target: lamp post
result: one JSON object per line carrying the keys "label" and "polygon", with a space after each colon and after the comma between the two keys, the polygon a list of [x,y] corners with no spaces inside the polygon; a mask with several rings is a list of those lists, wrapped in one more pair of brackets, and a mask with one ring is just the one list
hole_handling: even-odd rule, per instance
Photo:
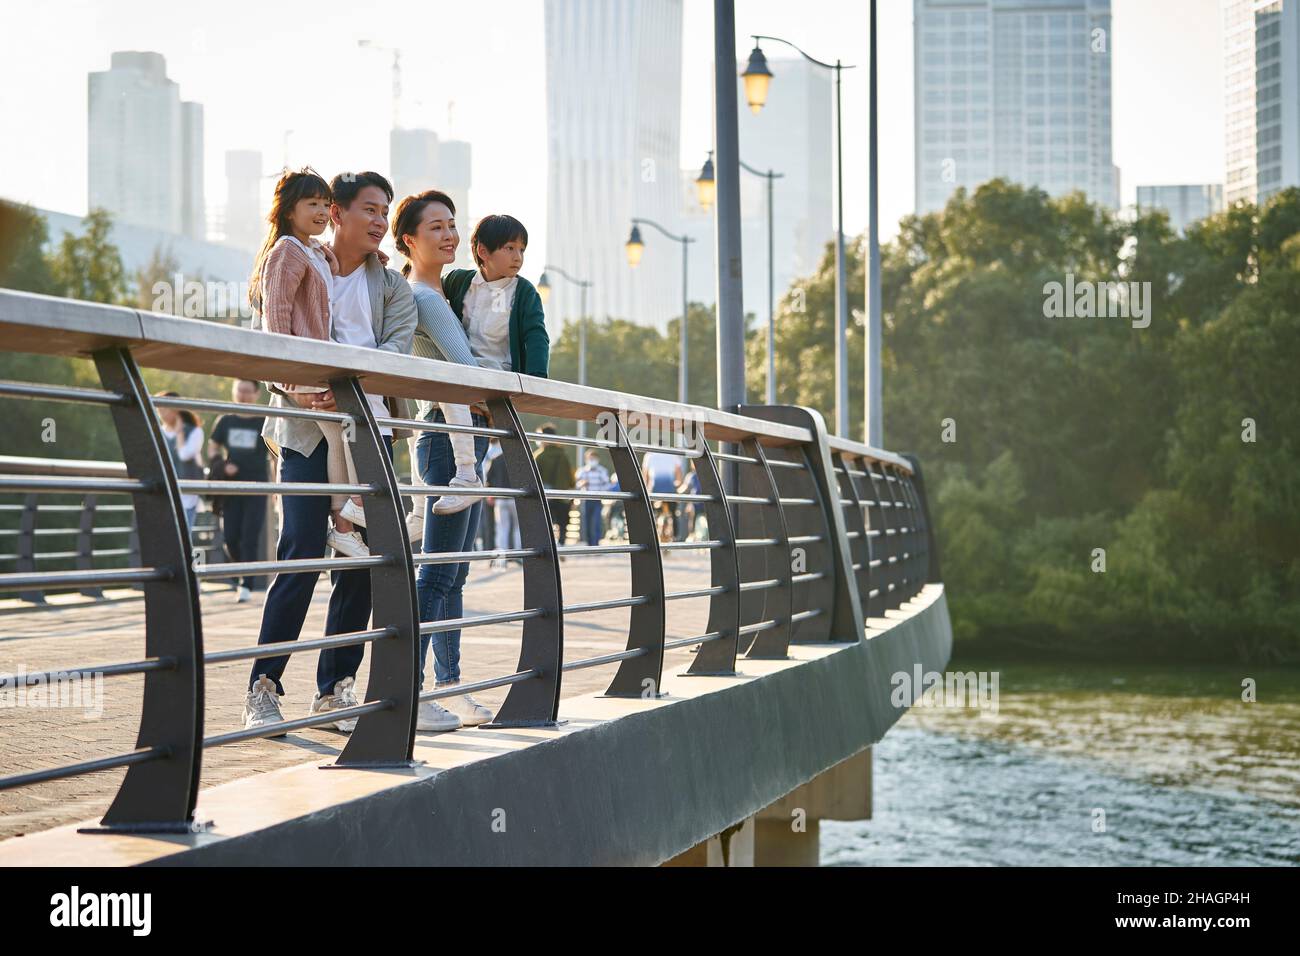
{"label": "lamp post", "polygon": [[688,369],[687,317],[688,305],[688,254],[689,244],[695,241],[692,237],[674,234],[653,220],[637,217],[633,217],[631,233],[625,247],[628,262],[631,267],[636,267],[641,261],[644,245],[639,226],[644,225],[651,226],[668,238],[682,244],[682,292],[683,310],[680,331],[680,345],[678,399],[683,404],[687,403]]}
{"label": "lamp post", "polygon": [[832,64],[814,58],[790,41],[768,35],[753,35],[755,43],[745,70],[741,75],[744,80],[747,100],[752,111],[757,114],[765,103],[772,76],[759,42],[765,40],[782,43],[794,49],[811,63],[835,71],[836,236],[836,404],[836,434],[848,437],[848,417],[847,334],[848,301],[845,268],[843,208],[842,110],[841,105],[842,71],[854,67],[837,61]]}
{"label": "lamp post", "polygon": [[[739,167],[767,180],[768,262],[768,297],[769,313],[767,335],[767,404],[772,405],[776,403],[774,347],[774,210],[773,187],[775,178],[783,178],[784,174],[769,170],[765,172],[755,168],[738,159]],[[706,211],[713,205],[716,195],[716,185],[712,152],[711,150],[696,181],[698,202]]]}
{"label": "lamp post", "polygon": [[[586,338],[587,316],[587,291],[592,287],[593,282],[576,278],[559,267],[549,264],[544,266],[544,270],[537,287],[544,306],[548,303],[550,296],[550,284],[548,274],[552,272],[580,288],[579,340],[578,361],[578,384],[586,386]],[[578,437],[585,437],[585,421],[580,419],[578,423]],[[581,449],[579,448],[579,462],[581,459]]]}

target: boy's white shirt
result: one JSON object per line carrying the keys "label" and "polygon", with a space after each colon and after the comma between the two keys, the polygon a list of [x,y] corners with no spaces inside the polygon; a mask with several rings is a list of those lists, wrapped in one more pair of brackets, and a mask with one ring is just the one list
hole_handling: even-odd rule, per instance
{"label": "boy's white shirt", "polygon": [[518,281],[517,277],[505,277],[495,280],[485,280],[481,272],[476,271],[465,297],[463,306],[464,322],[472,351],[482,367],[512,371],[509,339],[509,318]]}

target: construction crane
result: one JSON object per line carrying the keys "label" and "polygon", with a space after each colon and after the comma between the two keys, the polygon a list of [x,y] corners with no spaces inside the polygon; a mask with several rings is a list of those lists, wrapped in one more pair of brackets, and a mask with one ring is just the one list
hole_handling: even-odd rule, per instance
{"label": "construction crane", "polygon": [[402,92],[400,59],[401,55],[400,49],[387,47],[369,39],[360,39],[358,43],[358,47],[384,53],[391,53],[392,60],[392,129],[400,129],[400,103]]}

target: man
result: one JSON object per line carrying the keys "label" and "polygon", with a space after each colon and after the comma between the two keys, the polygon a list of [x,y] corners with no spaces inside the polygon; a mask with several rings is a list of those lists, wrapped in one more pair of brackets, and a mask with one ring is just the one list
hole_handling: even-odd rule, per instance
{"label": "man", "polygon": [[[213,479],[263,482],[268,479],[267,450],[261,435],[265,422],[264,415],[244,415],[231,413],[222,416],[215,425],[208,446],[208,459],[214,466]],[[259,544],[266,519],[267,501],[263,495],[233,495],[222,498],[222,526],[225,548],[231,562],[253,561],[259,559]],[[249,380],[236,380],[232,387],[232,400],[238,404],[257,405],[259,383]],[[249,602],[256,579],[252,576],[245,576],[238,581],[236,602]]]}
{"label": "man", "polygon": [[[565,451],[559,443],[543,442],[535,457],[544,489],[570,489],[574,487],[574,470]],[[571,505],[571,499],[550,498],[548,502],[551,521],[555,528],[557,544],[563,547]],[[541,434],[556,435],[556,427],[549,422],[540,427]]]}
{"label": "man", "polygon": [[[418,319],[411,288],[400,275],[383,267],[376,253],[387,231],[393,192],[389,181],[375,172],[338,175],[332,182],[333,252],[339,264],[331,292],[332,337],[336,342],[402,354],[409,353]],[[263,433],[268,445],[281,457],[281,482],[326,482],[328,446],[316,421],[269,416]],[[330,496],[286,496],[282,497],[283,525],[277,551],[278,560],[323,558],[329,518]],[[319,574],[314,571],[279,575],[267,595],[258,644],[298,640]],[[364,654],[363,644],[320,651],[317,672],[317,692],[310,708],[313,715],[358,705],[354,680]],[[364,568],[334,572],[325,635],[366,630],[371,612],[370,572]],[[255,728],[282,720],[278,699],[284,692],[281,680],[288,656],[255,660],[244,707],[244,727]],[[271,405],[284,408],[288,402],[313,410],[337,411],[332,391],[273,395]],[[390,416],[381,396],[367,395],[375,416]],[[357,718],[341,718],[332,726],[351,733]],[[388,455],[392,455],[392,429],[382,428]]]}
{"label": "man", "polygon": [[[576,488],[595,492],[605,492],[611,489],[611,481],[608,471],[600,464],[598,451],[590,448],[585,454],[585,466],[577,472]],[[583,540],[589,546],[598,546],[603,534],[602,523],[602,512],[604,501],[600,499],[586,499],[581,502]]]}

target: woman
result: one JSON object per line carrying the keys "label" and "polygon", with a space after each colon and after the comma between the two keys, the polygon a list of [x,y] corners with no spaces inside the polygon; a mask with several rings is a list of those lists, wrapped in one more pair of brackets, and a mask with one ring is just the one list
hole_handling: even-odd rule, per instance
{"label": "woman", "polygon": [[[448,303],[442,285],[444,268],[453,262],[460,242],[453,201],[440,191],[432,190],[402,199],[395,212],[392,230],[397,250],[409,259],[403,271],[412,287],[418,310],[418,324],[412,350],[416,356],[479,366],[464,329]],[[445,431],[423,431],[415,441],[411,462],[420,482],[429,486],[482,487],[481,467],[488,445],[487,436],[473,436],[473,483],[466,481],[453,440]],[[423,550],[427,552],[463,552],[472,550],[483,507],[482,498],[475,496],[466,507],[446,513],[430,499],[416,504],[423,516]],[[416,585],[422,623],[463,617],[463,588],[469,569],[468,561],[451,564],[421,564]],[[444,731],[487,723],[493,714],[467,693],[420,704],[417,725],[418,730]],[[433,644],[436,685],[440,688],[455,687],[460,681],[460,633],[459,629],[421,636],[419,661],[421,686],[429,644]],[[428,421],[446,422],[448,405],[421,401],[416,416]],[[485,428],[488,419],[475,411],[466,423]]]}
{"label": "woman", "polygon": [[[167,442],[178,479],[200,479],[205,476],[200,458],[204,443],[204,434],[199,417],[189,409],[159,408],[161,430]],[[182,494],[181,498],[188,529],[193,528],[200,498],[194,494]],[[175,391],[162,391],[156,397],[179,397]]]}

